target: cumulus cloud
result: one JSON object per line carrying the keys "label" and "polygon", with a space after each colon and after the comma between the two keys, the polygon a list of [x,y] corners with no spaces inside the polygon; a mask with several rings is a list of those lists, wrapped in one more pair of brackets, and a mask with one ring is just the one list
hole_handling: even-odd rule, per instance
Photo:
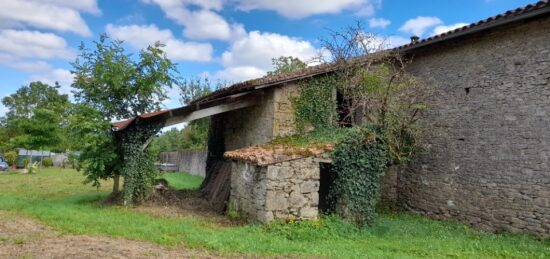
{"label": "cumulus cloud", "polygon": [[368,20],[369,27],[372,28],[380,28],[384,29],[385,28],[391,24],[391,21],[383,18],[372,18]]}
{"label": "cumulus cloud", "polygon": [[0,9],[0,22],[4,28],[18,26],[18,27],[25,26],[41,29],[50,29],[65,32],[72,32],[84,36],[91,36],[91,31],[80,15],[79,10],[96,14],[100,12],[98,8],[95,0],[72,1],[56,0],[2,0],[2,5]]}
{"label": "cumulus cloud", "polygon": [[276,58],[282,56],[293,56],[306,61],[316,56],[320,52],[310,42],[303,40],[274,33],[252,31],[245,37],[232,43],[228,50],[223,53],[221,57],[221,61],[225,69],[217,73],[218,77],[224,80],[234,81],[238,81],[262,76],[272,69],[272,58]]}
{"label": "cumulus cloud", "polygon": [[0,30],[0,52],[18,57],[48,59],[58,58],[61,59],[71,59],[74,57],[74,53],[68,46],[64,39],[52,33],[45,33],[37,31],[15,30],[8,29],[6,30]]}
{"label": "cumulus cloud", "polygon": [[106,27],[107,34],[113,38],[125,41],[133,47],[137,49],[141,49],[153,44],[158,41],[166,45],[163,49],[164,49],[170,59],[178,61],[210,61],[212,58],[213,49],[212,45],[207,43],[187,42],[177,39],[174,36],[170,30],[162,30],[154,25],[138,25],[116,26],[109,23]]}
{"label": "cumulus cloud", "polygon": [[74,80],[74,76],[69,70],[63,69],[57,68],[59,69],[52,69],[46,72],[32,75],[29,80],[29,82],[40,81],[50,85],[54,85],[56,81],[61,85],[60,92],[64,94],[71,94],[71,89],[72,91],[71,85]]}
{"label": "cumulus cloud", "polygon": [[[228,40],[238,39],[246,34],[242,24],[227,22],[224,17],[215,12],[222,9],[223,5],[222,0],[209,0],[205,1],[197,0],[142,0],[146,3],[153,3],[158,4],[168,18],[174,21],[178,24],[184,26],[183,34],[190,39],[198,39],[203,40],[207,39]],[[191,7],[195,7],[197,10],[191,10]]]}
{"label": "cumulus cloud", "polygon": [[322,1],[316,0],[302,0],[298,1],[294,0],[280,0],[276,1],[270,0],[234,0],[237,5],[237,9],[246,11],[257,10],[269,10],[274,11],[285,17],[297,19],[320,14],[332,14],[339,13],[345,10],[358,10],[358,14],[363,15],[371,15],[381,2],[380,0],[326,0]]}
{"label": "cumulus cloud", "polygon": [[467,23],[455,23],[457,24],[447,25],[440,25],[435,27],[431,35],[436,35],[440,34],[457,29],[458,28],[468,25]]}
{"label": "cumulus cloud", "polygon": [[418,16],[418,17],[406,21],[404,25],[400,27],[399,31],[407,32],[420,37],[429,29],[439,25],[442,25],[443,23],[439,18],[435,17]]}

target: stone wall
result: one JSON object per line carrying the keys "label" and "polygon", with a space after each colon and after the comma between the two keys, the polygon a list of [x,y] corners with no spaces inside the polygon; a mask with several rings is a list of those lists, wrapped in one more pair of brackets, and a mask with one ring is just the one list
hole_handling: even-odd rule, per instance
{"label": "stone wall", "polygon": [[425,140],[428,150],[410,169],[399,175],[399,197],[405,208],[438,218],[453,218],[487,230],[506,230],[550,235],[550,44],[550,18],[541,19],[487,32],[467,39],[430,47],[424,51],[416,52],[409,70],[435,87],[436,91],[433,108],[428,111],[429,132]]}
{"label": "stone wall", "polygon": [[259,105],[242,109],[236,110],[221,114],[223,117],[223,121],[225,129],[224,133],[225,145],[226,152],[227,151],[235,150],[240,148],[262,144],[269,142],[273,137],[273,102],[273,95],[274,89],[267,89],[263,97],[263,102]]}
{"label": "stone wall", "polygon": [[319,167],[319,162],[314,158],[307,158],[261,167],[244,162],[233,162],[231,177],[231,189],[230,206],[238,211],[252,221],[265,223],[275,219],[286,219],[290,218],[303,219],[313,219],[318,216],[319,186],[319,180],[320,176]]}
{"label": "stone wall", "polygon": [[296,134],[295,113],[292,104],[292,98],[298,95],[298,84],[296,83],[284,85],[275,89],[274,94],[273,103],[274,107],[273,128],[273,136],[286,136]]}
{"label": "stone wall", "polygon": [[192,175],[195,175],[205,177],[205,173],[207,153],[207,149],[187,149],[189,150],[184,150],[169,152],[163,152],[160,154],[161,162],[164,163],[174,164],[178,166],[178,172],[186,172]]}

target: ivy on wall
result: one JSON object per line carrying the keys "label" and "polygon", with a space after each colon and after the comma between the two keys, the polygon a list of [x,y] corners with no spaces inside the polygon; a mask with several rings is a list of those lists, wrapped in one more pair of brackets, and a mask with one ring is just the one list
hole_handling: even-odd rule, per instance
{"label": "ivy on wall", "polygon": [[334,151],[331,156],[333,161],[333,172],[336,172],[333,188],[329,194],[330,199],[334,204],[335,212],[344,218],[350,220],[360,226],[372,224],[376,216],[375,208],[378,200],[380,186],[380,179],[386,171],[389,160],[388,151],[388,147],[383,137],[383,130],[379,127],[370,125],[363,127],[358,127],[349,131],[348,135],[339,143],[336,146]]}
{"label": "ivy on wall", "polygon": [[337,76],[333,75],[327,75],[314,78],[299,84],[299,95],[291,99],[294,109],[296,120],[296,126],[299,132],[307,131],[311,129],[323,129],[335,127],[337,123],[336,108],[336,100],[335,91],[338,80]]}
{"label": "ivy on wall", "polygon": [[[345,136],[339,139],[334,139],[335,149],[331,155],[333,162],[334,184],[329,196],[336,214],[361,226],[372,224],[376,216],[376,204],[379,197],[380,179],[390,165],[401,165],[410,162],[419,147],[417,140],[422,130],[417,123],[422,113],[428,106],[425,101],[430,94],[430,88],[404,70],[405,63],[395,63],[395,58],[390,62],[381,62],[375,65],[358,68],[352,67],[331,75],[321,76],[302,82],[299,87],[299,95],[291,100],[295,113],[297,130],[304,136],[320,136],[320,140],[326,140],[327,132],[335,132],[338,127],[338,120],[348,119],[353,126],[345,131]],[[337,101],[336,90],[340,94]],[[342,113],[338,114],[338,107]],[[315,139],[309,142],[316,143]]]}

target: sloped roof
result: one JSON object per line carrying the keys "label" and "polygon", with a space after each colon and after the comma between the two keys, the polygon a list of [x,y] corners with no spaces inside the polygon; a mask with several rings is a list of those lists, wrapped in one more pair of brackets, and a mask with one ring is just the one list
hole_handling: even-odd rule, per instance
{"label": "sloped roof", "polygon": [[[412,53],[416,50],[442,42],[466,36],[493,28],[506,25],[515,22],[543,16],[550,13],[550,0],[544,0],[531,4],[490,17],[460,28],[441,34],[437,35],[388,50],[403,53]],[[252,91],[312,77],[333,72],[339,69],[341,64],[323,64],[287,73],[268,76],[237,83],[225,88],[215,91],[210,94],[198,99],[191,103],[188,107],[214,101],[228,96]],[[123,129],[139,117],[148,118],[164,115],[171,112],[171,110],[157,112],[144,114],[126,121],[113,123],[114,129]],[[372,57],[367,56],[354,59],[346,63],[346,65],[358,65],[371,59]],[[176,108],[181,109],[186,107]]]}
{"label": "sloped roof", "polygon": [[[393,51],[409,53],[419,48],[444,41],[464,36],[492,28],[495,26],[501,26],[509,23],[550,13],[550,0],[544,0],[536,3],[505,12],[454,30],[437,35],[388,50]],[[238,83],[226,88],[221,89],[199,99],[192,103],[199,103],[218,98],[232,94],[249,91],[259,88],[263,88],[303,79],[327,73],[333,72],[340,68],[340,64],[322,64],[300,70],[282,74],[267,76]],[[372,57],[360,57],[348,62],[348,65],[357,65],[370,59]]]}

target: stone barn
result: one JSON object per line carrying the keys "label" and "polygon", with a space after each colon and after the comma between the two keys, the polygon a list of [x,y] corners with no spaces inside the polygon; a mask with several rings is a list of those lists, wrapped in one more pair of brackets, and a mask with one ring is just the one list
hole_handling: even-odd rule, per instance
{"label": "stone barn", "polygon": [[[490,231],[503,230],[535,233],[545,236],[550,235],[550,112],[550,3],[545,0],[468,25],[443,34],[420,40],[415,39],[409,44],[393,49],[412,61],[408,68],[411,73],[421,78],[436,88],[439,107],[429,110],[428,118],[434,125],[425,141],[429,147],[428,151],[408,168],[388,174],[384,180],[384,191],[388,191],[399,206],[415,212],[437,218],[452,218]],[[325,164],[330,162],[323,154],[331,148],[311,150],[309,156],[295,156],[259,147],[277,137],[295,134],[296,129],[291,97],[298,93],[298,82],[334,72],[335,67],[329,64],[310,67],[299,71],[247,81],[216,91],[184,107],[141,116],[114,125],[114,130],[122,130],[130,124],[162,121],[168,125],[210,116],[211,122],[206,169],[209,186],[203,186],[209,198],[224,202],[220,207],[226,204],[260,222],[289,217],[308,219],[317,217],[319,209],[323,210],[323,182],[331,181],[322,179]]]}

